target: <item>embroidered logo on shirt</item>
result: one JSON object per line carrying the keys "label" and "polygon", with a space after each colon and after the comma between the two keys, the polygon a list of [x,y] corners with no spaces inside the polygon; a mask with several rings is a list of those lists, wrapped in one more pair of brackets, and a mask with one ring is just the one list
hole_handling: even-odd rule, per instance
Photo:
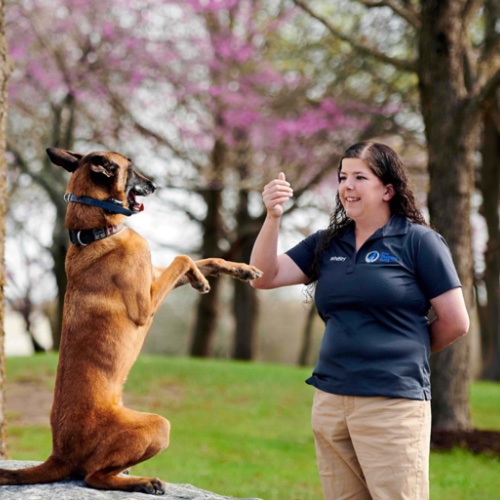
{"label": "embroidered logo on shirt", "polygon": [[370,252],[366,255],[365,260],[368,263],[376,262],[379,258],[380,256],[379,252],[375,251],[371,251],[373,252]]}
{"label": "embroidered logo on shirt", "polygon": [[334,257],[330,257],[330,261],[344,262],[346,259],[346,257],[338,256],[332,256]]}
{"label": "embroidered logo on shirt", "polygon": [[387,252],[383,252],[379,253],[378,251],[373,251],[371,252],[370,252],[366,255],[365,260],[368,263],[372,263],[378,261],[387,263],[390,262],[396,262],[399,260],[396,256],[392,255]]}

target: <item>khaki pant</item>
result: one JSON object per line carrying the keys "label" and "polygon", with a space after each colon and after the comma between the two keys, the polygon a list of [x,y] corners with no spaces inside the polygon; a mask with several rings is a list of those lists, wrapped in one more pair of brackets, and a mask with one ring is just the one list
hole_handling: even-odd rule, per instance
{"label": "khaki pant", "polygon": [[430,445],[431,414],[429,401],[421,401],[380,397],[360,397],[333,395],[316,389],[312,415],[312,420],[319,472],[323,488],[325,500],[425,500],[429,498],[429,476],[428,472]]}

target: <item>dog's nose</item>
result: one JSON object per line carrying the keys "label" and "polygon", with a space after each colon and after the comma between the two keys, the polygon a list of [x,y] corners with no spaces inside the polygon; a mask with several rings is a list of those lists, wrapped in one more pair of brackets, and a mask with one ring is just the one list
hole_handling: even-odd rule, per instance
{"label": "dog's nose", "polygon": [[157,186],[154,182],[150,182],[150,185],[151,193],[154,193],[156,191],[157,187]]}

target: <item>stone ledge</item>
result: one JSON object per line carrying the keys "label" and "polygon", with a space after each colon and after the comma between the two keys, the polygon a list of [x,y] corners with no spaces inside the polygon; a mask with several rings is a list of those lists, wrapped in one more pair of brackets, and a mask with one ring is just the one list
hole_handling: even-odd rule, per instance
{"label": "stone ledge", "polygon": [[[150,500],[155,496],[142,493],[134,493],[115,491],[106,491],[89,488],[80,480],[65,480],[54,483],[17,486],[0,486],[0,499],[5,500],[102,500]],[[167,491],[161,498],[165,500],[237,500],[232,497],[223,496],[204,490],[200,489],[188,484],[176,484],[168,483]],[[39,464],[41,462],[17,461],[0,461],[0,468],[11,469],[24,468]],[[243,500],[260,500],[258,499],[239,499]]]}

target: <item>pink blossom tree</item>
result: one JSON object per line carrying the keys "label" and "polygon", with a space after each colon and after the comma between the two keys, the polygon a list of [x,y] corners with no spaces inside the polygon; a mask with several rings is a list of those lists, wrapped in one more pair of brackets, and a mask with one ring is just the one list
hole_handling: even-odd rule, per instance
{"label": "pink blossom tree", "polygon": [[[14,4],[9,13],[7,29],[11,54],[16,66],[11,85],[10,149],[14,172],[28,173],[32,183],[40,185],[56,209],[52,249],[61,299],[65,285],[63,262],[67,244],[66,234],[60,230],[65,209],[61,194],[66,180],[59,179],[44,159],[45,146],[57,146],[71,149],[114,148],[133,156],[138,146],[148,145],[150,158],[163,165],[154,172],[162,185],[191,193],[175,207],[199,224],[202,236],[198,251],[202,257],[217,256],[246,261],[262,219],[262,207],[251,198],[282,169],[294,183],[296,198],[290,212],[304,204],[305,195],[332,172],[337,154],[368,128],[372,111],[338,103],[322,93],[316,81],[293,66],[293,59],[282,57],[287,41],[282,29],[294,21],[295,11],[266,1],[203,0],[154,0],[98,2],[94,0],[33,0]],[[233,356],[250,359],[255,335],[256,303],[253,288],[236,283],[234,298],[236,323]],[[219,280],[212,281],[212,293],[199,298],[190,352],[198,356],[210,355],[218,317]],[[195,211],[190,204],[193,194],[205,209]]]}

